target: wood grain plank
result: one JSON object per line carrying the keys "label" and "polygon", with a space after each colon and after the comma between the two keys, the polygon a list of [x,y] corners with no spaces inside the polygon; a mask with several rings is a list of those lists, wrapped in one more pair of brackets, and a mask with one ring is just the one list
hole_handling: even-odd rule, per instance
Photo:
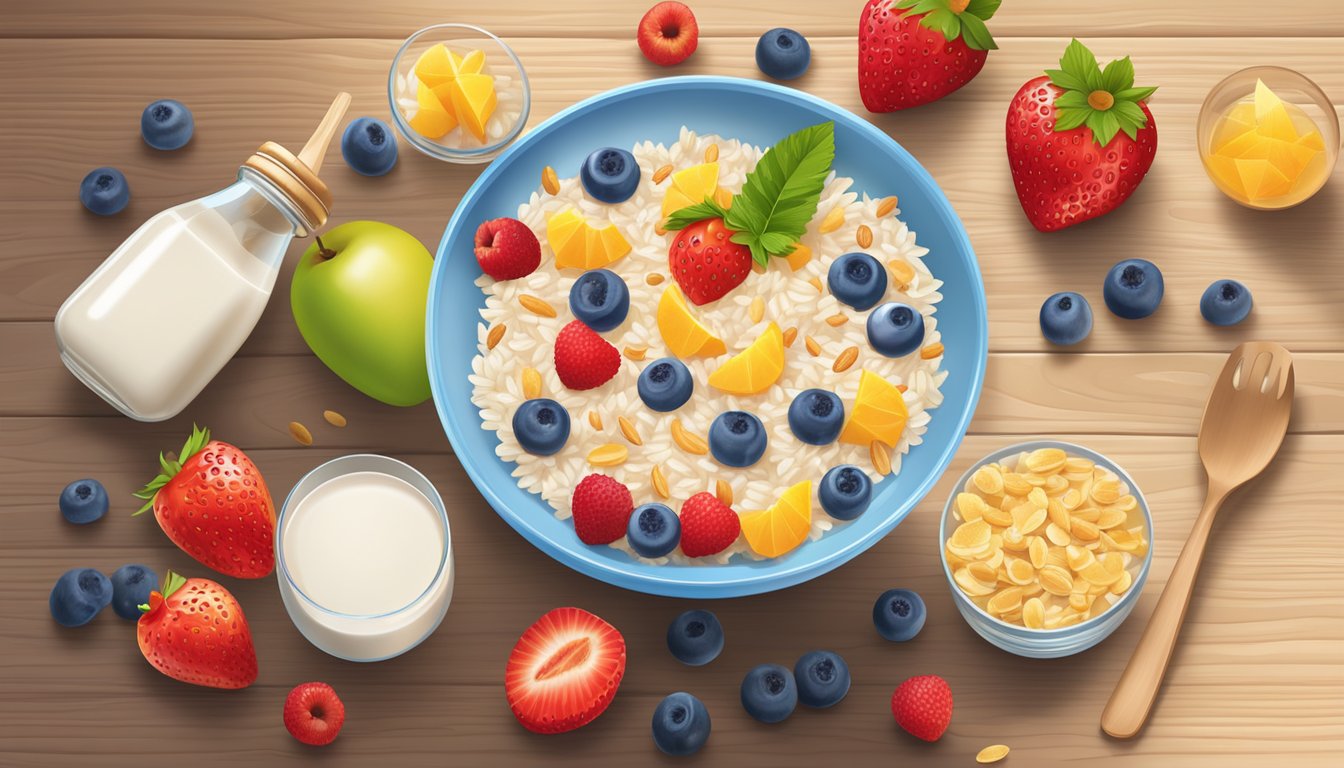
{"label": "wood grain plank", "polygon": [[[1204,176],[1193,145],[1194,122],[1202,96],[1219,78],[1250,60],[1301,68],[1333,93],[1344,93],[1344,62],[1337,39],[1094,40],[1099,56],[1133,53],[1142,80],[1163,86],[1153,105],[1163,140],[1157,163],[1139,192],[1119,212],[1072,230],[1045,235],[1033,231],[1017,206],[1002,149],[1003,108],[1023,79],[1057,59],[1064,39],[1008,39],[988,69],[961,93],[935,106],[872,119],[923,160],[960,212],[976,246],[989,296],[993,351],[1047,351],[1036,322],[1040,302],[1053,290],[1078,289],[1094,302],[1097,326],[1081,352],[1226,351],[1243,339],[1270,336],[1298,351],[1342,351],[1344,262],[1337,253],[1344,231],[1339,182],[1299,208],[1272,214],[1253,214],[1221,197]],[[153,212],[217,188],[232,177],[235,166],[263,139],[300,144],[338,87],[355,93],[353,114],[387,115],[381,84],[395,41],[161,41],[152,46],[125,40],[0,40],[0,98],[23,116],[22,125],[43,127],[13,136],[19,121],[5,121],[0,157],[0,319],[48,320],[64,298],[112,248]],[[326,171],[337,201],[335,222],[372,217],[400,225],[434,247],[451,210],[478,170],[439,163],[406,149],[396,171],[380,180],[358,177],[333,158]],[[587,58],[574,58],[569,42],[552,38],[518,39],[519,51],[533,71],[536,98],[532,123],[596,91],[657,75],[620,41],[592,40]],[[1128,322],[1111,317],[1102,307],[1099,286],[1109,264],[1132,255],[1148,256],[1163,268],[1167,285],[1166,306],[1148,321]],[[198,137],[185,151],[172,156],[147,149],[136,136],[142,104],[167,93],[185,98],[197,113]],[[815,40],[817,63],[799,86],[863,114],[852,83],[853,40]],[[88,167],[111,163],[127,170],[135,196],[127,212],[106,221],[80,211],[73,191]],[[1206,284],[1219,277],[1236,277],[1251,286],[1258,306],[1250,321],[1232,329],[1217,329],[1200,321],[1196,303]],[[756,75],[748,39],[709,50],[678,72]],[[296,337],[283,306],[271,306],[247,348],[260,353],[295,350]],[[276,75],[294,71],[295,61],[305,62],[302,79]],[[100,115],[99,130],[87,130],[90,114]],[[289,282],[286,270],[276,288],[282,298]]]}
{"label": "wood grain plank", "polygon": [[[309,647],[288,622],[271,580],[226,580],[245,606],[263,663],[259,685],[234,695],[196,689],[160,677],[138,658],[128,625],[108,614],[81,630],[63,630],[49,622],[43,601],[53,575],[75,564],[110,569],[127,560],[192,570],[149,520],[116,513],[94,526],[76,529],[59,521],[52,496],[72,471],[103,476],[117,498],[139,480],[142,437],[129,431],[68,437],[75,420],[0,420],[0,480],[8,495],[0,515],[0,671],[8,715],[0,759],[5,765],[61,765],[95,754],[108,766],[181,757],[185,749],[216,750],[226,727],[230,749],[209,759],[211,766],[298,758],[276,715],[287,687],[305,679],[327,679],[339,689],[351,712],[347,730],[322,759],[336,765],[364,765],[376,755],[396,753],[399,765],[441,765],[445,755],[477,765],[643,764],[652,758],[646,723],[658,696],[684,688],[704,697],[714,716],[714,738],[698,763],[751,768],[830,760],[863,767],[912,758],[931,765],[964,765],[985,743],[1008,742],[1020,763],[1041,766],[1101,757],[1120,765],[1252,765],[1282,755],[1302,765],[1321,765],[1344,744],[1344,600],[1333,586],[1344,574],[1334,539],[1318,534],[1344,487],[1335,459],[1344,452],[1344,435],[1292,436],[1267,476],[1232,500],[1215,536],[1166,692],[1144,739],[1130,744],[1107,741],[1097,731],[1098,712],[1143,626],[1199,505],[1203,487],[1192,437],[1074,436],[1120,461],[1139,481],[1155,511],[1155,559],[1150,582],[1132,618],[1110,640],[1083,655],[1051,662],[1028,662],[996,651],[975,637],[954,611],[935,551],[937,516],[950,485],[969,462],[1011,438],[970,437],[950,471],[895,533],[842,569],[786,592],[716,603],[730,640],[721,660],[698,670],[678,666],[662,651],[664,625],[687,601],[643,597],[593,582],[540,556],[488,509],[449,456],[409,455],[444,493],[453,523],[459,583],[447,622],[424,646],[398,660],[368,667],[336,661]],[[516,633],[544,609],[574,600],[613,621],[626,634],[632,663],[613,709],[582,735],[548,740],[527,736],[509,718],[499,687],[499,670]],[[857,682],[849,699],[835,712],[802,713],[769,733],[743,715],[736,700],[741,673],[763,659],[786,663],[813,646],[834,648],[848,659]],[[938,745],[918,744],[891,727],[886,705],[892,686],[908,675],[933,672],[948,678],[958,701],[952,729]],[[917,641],[898,647],[877,639],[868,619],[871,599],[886,584],[920,590],[930,605],[930,621]],[[285,449],[254,452],[277,493],[332,451]],[[126,722],[171,723],[172,738],[131,739]],[[826,621],[798,620],[824,604]],[[1050,695],[1021,698],[1043,687]]]}
{"label": "wood grain plank", "polygon": [[[1196,435],[1208,391],[1226,359],[1221,353],[1089,354],[998,353],[991,356],[982,397],[970,432],[1015,434],[1102,431],[1124,434]],[[448,447],[431,404],[402,409],[378,403],[350,388],[307,352],[278,356],[253,356],[245,349],[180,417],[155,428],[156,434],[173,437],[188,430],[191,423],[233,425],[228,439],[249,447],[279,448],[293,445],[285,426],[295,419],[310,427],[321,446],[376,450],[439,451]],[[111,418],[113,430],[123,425],[119,414],[68,374],[56,354],[49,322],[10,322],[0,324],[0,407],[0,416],[86,416]],[[1305,352],[1295,356],[1298,387],[1291,430],[1296,433],[1344,432],[1344,354]],[[339,430],[322,422],[321,411],[333,408],[350,419],[348,427]]]}
{"label": "wood grain plank", "polygon": [[[630,41],[640,17],[651,3],[633,3],[628,0],[588,0],[583,3],[558,4],[541,0],[514,0],[495,8],[456,1],[410,0],[372,7],[354,0],[269,2],[257,0],[199,6],[164,0],[142,0],[127,8],[91,0],[58,0],[52,3],[7,7],[0,35],[18,37],[274,38],[343,37],[377,37],[401,39],[420,27],[436,23],[469,21],[503,36],[540,36],[605,37]],[[1253,0],[1223,0],[1214,12],[1202,4],[1174,4],[1160,0],[1132,0],[1115,4],[1062,5],[1056,0],[1012,0],[1004,4],[990,25],[996,37],[1029,36],[1298,36],[1344,34],[1344,22],[1331,0],[1286,0],[1266,14],[1264,4]],[[777,0],[704,0],[692,3],[706,48],[712,36],[758,35],[783,19],[806,35],[853,35],[864,2],[797,3],[784,15]]]}

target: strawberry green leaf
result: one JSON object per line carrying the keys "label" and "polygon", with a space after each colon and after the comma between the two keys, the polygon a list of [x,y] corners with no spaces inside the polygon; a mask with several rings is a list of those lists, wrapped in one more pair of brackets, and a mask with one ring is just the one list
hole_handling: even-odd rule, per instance
{"label": "strawberry green leaf", "polygon": [[166,573],[160,592],[165,599],[170,596],[186,583],[187,579],[173,571],[169,570]]}
{"label": "strawberry green leaf", "polygon": [[677,210],[670,214],[664,224],[664,228],[668,230],[680,230],[692,224],[703,220],[715,218],[723,218],[727,211],[710,198],[707,198],[703,201]]}
{"label": "strawberry green leaf", "polygon": [[893,7],[905,11],[901,18],[919,17],[919,24],[942,35],[949,42],[961,38],[968,48],[975,50],[992,50],[998,48],[985,23],[996,13],[1002,0],[902,0],[898,0]]}
{"label": "strawberry green leaf", "polygon": [[728,228],[749,237],[746,243],[757,263],[764,263],[768,256],[781,254],[801,237],[814,215],[835,155],[834,124],[827,122],[802,129],[784,138],[765,153],[747,178],[741,191],[723,217]]}
{"label": "strawberry green leaf", "polygon": [[1063,91],[1055,97],[1054,105],[1056,113],[1053,131],[1060,132],[1086,127],[1091,130],[1095,141],[1105,147],[1122,131],[1130,140],[1137,139],[1138,131],[1147,127],[1149,119],[1139,104],[1155,92],[1156,88],[1134,88],[1134,68],[1131,58],[1125,57],[1112,61],[1103,69],[1091,51],[1075,38],[1066,48],[1060,60],[1060,68],[1044,70],[1052,84]]}

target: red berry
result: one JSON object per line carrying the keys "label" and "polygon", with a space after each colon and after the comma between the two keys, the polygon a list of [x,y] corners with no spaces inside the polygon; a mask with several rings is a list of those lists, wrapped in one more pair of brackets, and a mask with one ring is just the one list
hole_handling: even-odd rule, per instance
{"label": "red berry", "polygon": [[929,742],[937,741],[947,729],[952,716],[953,700],[949,685],[940,677],[933,674],[909,678],[896,688],[891,701],[892,712],[899,726],[916,737]]}
{"label": "red berry", "polygon": [[858,35],[859,45],[858,78],[859,91],[865,107],[872,112],[890,112],[929,103],[948,95],[971,81],[983,69],[988,51],[969,48],[963,34],[949,40],[939,31],[920,24],[927,14],[910,15],[910,7],[896,7],[892,0],[868,0],[861,14]]}
{"label": "red berry", "polygon": [[306,745],[321,746],[331,743],[339,734],[345,719],[345,707],[332,687],[326,683],[308,682],[296,686],[288,695],[285,702],[283,716],[286,729],[298,740]]}
{"label": "red berry", "polygon": [[597,616],[578,608],[562,607],[549,611],[523,633],[509,656],[506,669],[505,692],[510,708],[521,725],[535,733],[554,734],[573,730],[589,723],[606,709],[616,694],[626,668],[626,644],[620,632]]}
{"label": "red berry", "polygon": [[621,360],[618,350],[581,321],[575,320],[564,326],[556,337],[554,358],[556,371],[563,384],[571,390],[590,390],[605,384],[619,372]]}
{"label": "red berry", "polygon": [[721,298],[744,281],[751,272],[752,260],[750,249],[745,245],[731,242],[730,238],[735,234],[719,217],[693,223],[676,233],[669,251],[669,269],[688,299],[696,305],[702,305]]}
{"label": "red berry", "polygon": [[541,262],[540,245],[534,232],[519,220],[510,218],[501,218],[483,222],[478,228],[474,236],[475,254],[482,271],[494,279],[502,281],[524,277],[532,273]]}
{"label": "red berry", "polygon": [[687,499],[682,506],[680,517],[682,531],[680,544],[684,554],[691,558],[716,554],[723,551],[736,541],[740,533],[740,521],[737,513],[711,493],[701,492]]}
{"label": "red berry", "polygon": [[696,50],[698,39],[698,26],[691,9],[681,2],[658,2],[648,10],[641,20],[637,30],[637,42],[643,54],[649,61],[662,66],[672,66],[685,60]]}
{"label": "red berry", "polygon": [[581,480],[572,494],[571,505],[575,531],[582,542],[593,545],[611,543],[625,535],[633,506],[632,495],[625,485],[607,475],[591,474]]}

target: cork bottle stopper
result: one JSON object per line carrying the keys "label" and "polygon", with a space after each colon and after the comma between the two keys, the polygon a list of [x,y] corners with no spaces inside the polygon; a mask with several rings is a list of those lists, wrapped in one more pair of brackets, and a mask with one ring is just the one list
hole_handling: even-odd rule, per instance
{"label": "cork bottle stopper", "polygon": [[274,142],[266,142],[244,163],[245,167],[265,177],[284,195],[299,213],[306,226],[306,234],[322,227],[328,219],[333,203],[331,192],[318,175],[330,143],[339,127],[351,101],[351,95],[342,91],[335,98],[321,122],[297,156],[284,147]]}

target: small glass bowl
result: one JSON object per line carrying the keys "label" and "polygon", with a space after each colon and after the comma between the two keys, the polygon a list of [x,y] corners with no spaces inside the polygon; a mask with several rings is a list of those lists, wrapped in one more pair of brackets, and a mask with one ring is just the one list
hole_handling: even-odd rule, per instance
{"label": "small glass bowl", "polygon": [[[1138,601],[1150,569],[1154,548],[1152,518],[1147,502],[1135,482],[1118,464],[1101,454],[1081,446],[1055,440],[1038,440],[1011,445],[993,452],[973,464],[959,479],[945,506],[939,529],[939,550],[945,576],[959,612],[977,634],[1002,650],[1027,658],[1056,658],[1076,654],[1101,642],[1123,623]],[[1005,622],[983,610],[964,593],[956,583],[946,558],[946,539],[958,523],[954,511],[956,494],[965,489],[973,473],[982,466],[1040,448],[1060,448],[1071,456],[1083,457],[1114,471],[1136,498],[1143,517],[1148,540],[1148,550],[1133,577],[1131,587],[1104,613],[1075,625],[1053,629],[1033,629]]]}
{"label": "small glass bowl", "polygon": [[[1212,182],[1227,196],[1241,205],[1258,210],[1279,210],[1300,204],[1315,195],[1330,178],[1338,157],[1341,140],[1339,118],[1331,101],[1317,84],[1299,72],[1278,66],[1258,66],[1241,70],[1226,77],[1211,89],[1201,107],[1196,124],[1198,152]],[[1253,96],[1257,80],[1262,81],[1285,102],[1301,109],[1321,133],[1325,152],[1325,169],[1316,185],[1293,190],[1289,195],[1250,201],[1235,189],[1230,189],[1221,182],[1210,161],[1214,133],[1222,117],[1236,103]]]}
{"label": "small glass bowl", "polygon": [[[429,26],[414,33],[399,47],[390,67],[387,89],[392,120],[402,138],[414,148],[436,159],[459,164],[479,164],[489,162],[521,134],[530,114],[530,87],[523,65],[512,49],[498,37],[484,29],[473,25],[448,23]],[[418,59],[429,47],[440,43],[459,53],[478,49],[484,51],[486,72],[495,76],[499,101],[494,114],[487,122],[487,143],[481,144],[460,125],[440,139],[428,139],[410,127],[401,99],[415,100],[416,86],[413,69]],[[498,128],[496,135],[491,133],[495,121],[512,117]]]}

